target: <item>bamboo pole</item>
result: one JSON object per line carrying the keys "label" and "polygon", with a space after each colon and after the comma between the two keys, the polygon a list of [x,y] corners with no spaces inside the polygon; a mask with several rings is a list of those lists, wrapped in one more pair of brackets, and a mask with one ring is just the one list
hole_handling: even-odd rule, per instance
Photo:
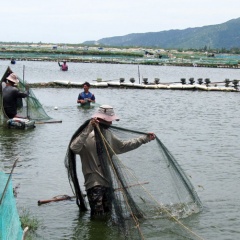
{"label": "bamboo pole", "polygon": [[0,206],[6,193],[7,189],[9,183],[14,169],[18,160],[18,158],[17,158],[14,163],[13,165],[10,173],[6,184],[1,197],[0,202]]}

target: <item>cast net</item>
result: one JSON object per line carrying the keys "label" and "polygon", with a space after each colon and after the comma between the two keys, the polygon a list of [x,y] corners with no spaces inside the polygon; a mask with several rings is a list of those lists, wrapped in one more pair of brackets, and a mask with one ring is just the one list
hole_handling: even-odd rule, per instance
{"label": "cast net", "polygon": [[[149,143],[145,144],[134,150],[118,155],[114,151],[106,138],[106,131],[110,131],[119,139],[126,141],[130,139],[138,138],[146,133],[131,130],[112,126],[108,129],[104,129],[100,126],[95,129],[95,136],[97,144],[100,143],[101,149],[101,154],[99,154],[99,159],[105,175],[111,184],[110,191],[111,204],[112,206],[111,217],[112,223],[115,223],[121,233],[120,238],[127,239],[147,239],[158,236],[160,232],[164,239],[172,239],[177,236],[177,239],[203,239],[188,227],[184,222],[190,215],[198,213],[202,208],[201,202],[193,186],[184,172],[176,160],[159,138]],[[65,160],[65,164],[68,170],[70,180],[73,182],[75,194],[79,197],[76,188],[79,184],[77,178],[75,157],[71,158],[71,151],[69,148]],[[73,136],[72,140],[82,131],[81,126]],[[80,210],[82,202],[79,202]]]}
{"label": "cast net", "polygon": [[[28,97],[22,99],[18,99],[18,110],[17,114],[19,117],[26,118],[33,120],[40,120],[38,121],[45,120],[49,120],[51,119],[45,111],[43,107],[39,101],[36,97],[32,89],[28,89],[29,93]],[[2,91],[4,87],[4,85],[6,81],[6,77],[8,77],[12,72],[12,70],[8,67],[6,71],[1,80],[0,90],[1,100],[0,105],[1,115],[6,117],[4,111],[2,97]],[[27,87],[25,87],[29,84],[24,80],[24,81],[20,78],[18,76],[19,82],[17,88],[21,91],[23,92],[27,90]]]}
{"label": "cast net", "polygon": [[8,181],[9,176],[2,172],[0,172],[0,200],[1,198],[0,207],[0,240],[13,240],[11,239],[21,240],[23,235],[23,231],[21,225],[21,224],[17,210],[15,199],[13,193],[13,189],[11,180],[8,184],[6,190],[5,187]]}

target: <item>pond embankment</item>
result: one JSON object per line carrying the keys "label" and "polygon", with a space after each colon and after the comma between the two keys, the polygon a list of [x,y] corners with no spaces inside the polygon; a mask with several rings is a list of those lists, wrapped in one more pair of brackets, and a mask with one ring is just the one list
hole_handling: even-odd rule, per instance
{"label": "pond embankment", "polygon": [[194,67],[217,68],[227,68],[240,69],[240,55],[222,55],[218,54],[210,55],[205,52],[182,51],[174,50],[155,49],[131,48],[102,47],[94,46],[70,46],[66,45],[58,46],[50,44],[46,45],[42,44],[12,45],[5,45],[1,44],[0,55],[0,60],[9,60],[13,58],[17,61],[62,61],[64,60],[69,62],[115,64],[135,64],[148,65],[171,66]]}
{"label": "pond embankment", "polygon": [[[174,90],[207,91],[214,91],[235,92],[239,92],[239,88],[238,90],[239,85],[238,84],[240,80],[236,80],[236,85],[231,85],[227,86],[225,85],[209,84],[190,84],[174,83],[170,84],[164,83],[151,83],[147,84],[145,83],[141,84],[135,83],[128,82],[130,83],[120,82],[99,82],[91,83],[91,88],[108,88],[131,89],[141,89],[164,90]],[[32,88],[82,88],[83,86],[83,82],[75,82],[59,80],[59,81],[50,82],[46,83],[33,83],[27,85]]]}

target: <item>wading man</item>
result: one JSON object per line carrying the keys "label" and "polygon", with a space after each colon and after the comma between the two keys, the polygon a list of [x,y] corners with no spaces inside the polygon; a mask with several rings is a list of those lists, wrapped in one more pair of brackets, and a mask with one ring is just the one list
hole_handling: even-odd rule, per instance
{"label": "wading man", "polygon": [[16,74],[12,73],[6,78],[6,85],[3,89],[3,103],[4,111],[7,117],[11,119],[12,118],[16,117],[17,113],[18,103],[19,100],[28,96],[28,92],[20,92],[14,85],[18,83],[19,81]]}
{"label": "wading man", "polygon": [[[102,105],[92,117],[92,118],[84,123],[75,133],[70,142],[67,157],[65,160],[65,164],[68,170],[71,179],[74,184],[76,195],[79,190],[75,188],[80,188],[78,182],[76,174],[76,169],[70,169],[76,167],[75,158],[75,154],[80,155],[85,183],[84,183],[91,211],[91,216],[104,215],[109,212],[111,212],[111,188],[111,180],[109,175],[107,172],[106,164],[108,164],[108,160],[104,154],[104,144],[101,138],[101,134],[104,136],[113,151],[108,154],[121,154],[133,150],[144,144],[149,142],[155,139],[155,133],[149,133],[133,139],[123,141],[119,139],[111,132],[110,127],[113,121],[117,121],[120,119],[115,115],[113,107],[106,105]],[[68,159],[68,164],[66,164],[66,159]]]}

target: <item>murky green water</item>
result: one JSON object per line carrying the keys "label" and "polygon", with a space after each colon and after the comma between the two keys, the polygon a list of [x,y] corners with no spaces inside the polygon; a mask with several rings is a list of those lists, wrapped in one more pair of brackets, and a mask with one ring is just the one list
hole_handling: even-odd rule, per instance
{"label": "murky green water", "polygon": [[[140,131],[154,131],[176,158],[191,180],[204,206],[203,211],[187,220],[187,224],[192,228],[204,239],[238,239],[240,235],[239,227],[240,223],[239,216],[240,207],[239,202],[240,164],[239,160],[240,152],[239,142],[240,128],[239,121],[240,111],[239,107],[240,99],[240,93],[205,92],[150,90],[116,89],[92,89],[99,104],[112,104],[121,118],[117,125]],[[34,89],[35,94],[51,117],[63,120],[62,124],[38,124],[35,129],[25,131],[17,130],[10,130],[0,125],[0,169],[9,172],[16,156],[20,159],[13,175],[13,184],[18,187],[17,203],[19,208],[24,207],[40,220],[41,226],[38,231],[38,239],[119,239],[116,230],[101,221],[94,222],[90,220],[89,212],[79,215],[78,208],[74,201],[66,201],[38,206],[37,201],[64,194],[72,195],[64,165],[64,158],[69,140],[75,130],[94,113],[96,109],[84,110],[77,108],[76,100],[80,89]],[[82,81],[95,79],[99,77],[107,79],[137,77],[137,66],[126,65],[84,64],[71,64],[68,72],[62,72],[58,70],[57,63],[37,62],[19,62],[13,66],[15,72],[21,76],[23,63],[26,67],[25,77],[28,82],[46,82],[59,79],[63,80]],[[170,67],[140,66],[141,74],[152,79],[157,76],[166,81],[175,81],[183,77],[209,77],[214,81],[227,79],[239,78],[240,70],[187,68]],[[167,239],[167,236],[159,231],[149,234],[148,239]],[[9,62],[1,61],[0,71],[1,76]],[[170,235],[169,239],[180,239],[180,237]],[[53,110],[56,105],[59,110]]]}

